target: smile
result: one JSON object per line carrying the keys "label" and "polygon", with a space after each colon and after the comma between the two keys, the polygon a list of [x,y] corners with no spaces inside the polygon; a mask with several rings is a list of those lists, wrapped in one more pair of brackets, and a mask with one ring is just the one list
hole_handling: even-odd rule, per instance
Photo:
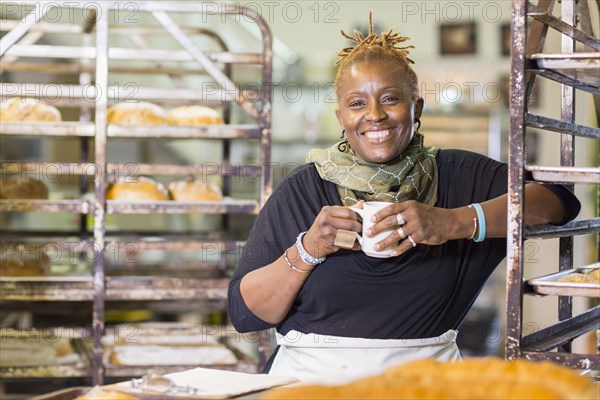
{"label": "smile", "polygon": [[373,131],[369,131],[364,133],[364,135],[369,141],[378,142],[384,141],[387,138],[392,135],[392,130],[388,129],[389,130]]}

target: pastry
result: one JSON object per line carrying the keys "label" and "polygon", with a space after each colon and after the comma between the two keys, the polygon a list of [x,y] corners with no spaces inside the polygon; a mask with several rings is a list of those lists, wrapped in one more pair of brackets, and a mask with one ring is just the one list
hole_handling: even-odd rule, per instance
{"label": "pastry", "polygon": [[163,184],[147,177],[131,177],[126,180],[113,183],[108,187],[106,198],[110,200],[137,201],[162,201],[169,200],[169,192]]}
{"label": "pastry", "polygon": [[233,352],[224,346],[173,346],[151,345],[117,345],[112,350],[110,358],[111,363],[117,365],[142,366],[157,365],[216,365],[237,364],[237,359]]}
{"label": "pastry", "polygon": [[62,117],[60,111],[56,108],[41,101],[29,98],[11,98],[6,101],[0,103],[0,120],[8,122],[23,121],[32,121],[55,122],[62,121]]}
{"label": "pastry", "polygon": [[211,108],[197,105],[185,106],[174,108],[167,113],[167,118],[169,125],[184,125],[188,126],[209,125],[214,125],[223,124],[224,122],[219,112]]}
{"label": "pastry", "polygon": [[186,202],[187,201],[219,201],[223,199],[223,196],[221,190],[217,185],[196,180],[191,179],[189,180],[172,181],[168,186],[171,196],[174,200]]}
{"label": "pastry", "polygon": [[138,397],[133,397],[128,395],[124,393],[111,390],[105,390],[98,386],[96,386],[86,394],[76,397],[75,400],[136,400]]}
{"label": "pastry", "polygon": [[107,113],[107,124],[128,125],[162,125],[166,123],[166,115],[163,109],[159,106],[155,104],[147,102],[126,102],[116,104],[108,108]]}
{"label": "pastry", "polygon": [[48,190],[46,186],[43,182],[31,178],[3,177],[0,183],[0,199],[48,199]]}
{"label": "pastry", "polygon": [[574,399],[596,399],[598,387],[592,381],[567,368],[548,362],[535,362],[523,360],[509,361],[493,358],[473,358],[458,362],[438,362],[434,360],[418,360],[392,367],[380,374],[337,386],[311,385],[272,389],[262,396],[261,400],[306,399],[454,399]]}
{"label": "pastry", "polygon": [[25,245],[20,245],[10,248],[3,248],[0,254],[0,276],[37,276],[49,274],[51,263],[49,257],[39,246],[29,247]]}
{"label": "pastry", "polygon": [[597,281],[591,276],[587,274],[581,273],[572,273],[558,279],[557,281],[560,282],[582,283],[597,283]]}

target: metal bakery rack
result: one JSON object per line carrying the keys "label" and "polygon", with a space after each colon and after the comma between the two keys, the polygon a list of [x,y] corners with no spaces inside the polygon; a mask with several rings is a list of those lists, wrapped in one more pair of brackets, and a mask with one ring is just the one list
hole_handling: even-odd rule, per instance
{"label": "metal bakery rack", "polygon": [[[589,7],[595,2],[568,0],[560,0],[561,18],[553,16],[555,0],[539,0],[537,5],[519,0],[512,0],[511,85],[509,155],[509,186],[507,260],[507,331],[506,354],[509,359],[522,357],[533,360],[550,360],[576,369],[589,370],[600,370],[600,349],[596,348],[591,354],[572,353],[572,341],[588,332],[600,329],[600,284],[555,282],[562,276],[572,272],[584,272],[599,265],[573,266],[573,238],[577,235],[593,235],[600,247],[600,217],[576,220],[562,226],[524,226],[523,219],[525,171],[530,172],[534,181],[545,183],[566,183],[573,191],[573,184],[596,184],[595,192],[600,200],[600,167],[574,167],[575,136],[588,139],[591,146],[599,146],[600,128],[575,123],[575,89],[593,94],[597,116],[600,121],[600,41],[593,35]],[[524,282],[524,241],[528,238],[560,238],[559,272],[550,276],[540,277]],[[560,155],[561,167],[546,167],[525,165],[525,138],[527,126],[559,134],[561,141]],[[558,295],[558,323],[526,335],[523,326],[524,295]],[[530,113],[528,105],[534,82],[538,76],[562,83],[561,119],[555,119]],[[549,28],[562,33],[562,52],[558,54],[544,54],[544,42]],[[590,308],[579,315],[573,317],[573,296],[589,297]],[[583,45],[585,52],[576,52],[576,41]],[[600,249],[595,250],[600,258]]]}
{"label": "metal bakery rack", "polygon": [[[54,231],[3,231],[1,241],[10,243],[31,242],[42,244],[52,241],[75,252],[92,252],[93,272],[90,276],[70,277],[0,278],[0,300],[5,307],[48,306],[53,302],[92,302],[93,311],[87,334],[105,332],[105,303],[114,301],[174,303],[198,304],[222,310],[226,303],[228,277],[197,278],[161,276],[124,276],[107,276],[105,251],[110,248],[125,252],[133,247],[136,251],[161,250],[174,252],[216,250],[222,257],[201,267],[210,270],[222,270],[227,262],[225,254],[238,254],[244,242],[231,237],[228,232],[233,213],[256,215],[271,193],[270,149],[271,145],[272,64],[271,33],[262,18],[249,8],[221,3],[132,1],[71,2],[37,1],[2,1],[4,15],[19,10],[16,18],[3,19],[1,28],[5,33],[0,40],[0,65],[3,75],[10,72],[78,76],[79,83],[43,85],[26,81],[0,83],[0,95],[4,98],[13,96],[32,97],[60,107],[75,109],[79,114],[79,121],[51,122],[1,122],[1,135],[80,138],[81,162],[53,163],[47,174],[80,176],[80,198],[65,200],[1,200],[1,213],[35,212],[79,214],[79,230],[74,232]],[[135,175],[216,175],[221,177],[225,200],[217,202],[137,202],[106,200],[108,176],[130,176],[132,169],[129,163],[107,163],[107,143],[118,138],[189,139],[208,139],[222,142],[222,161],[219,166],[135,164]],[[167,105],[207,104],[221,109],[226,124],[210,126],[120,126],[107,124],[107,107],[124,99],[145,100]],[[189,214],[221,214],[221,229],[217,232],[158,232],[144,236],[160,236],[160,240],[146,240],[137,232],[107,232],[106,216],[112,214]],[[261,50],[257,52],[231,52],[220,35],[206,28],[202,23],[215,16],[225,26],[232,24],[231,17],[253,24],[260,30]],[[58,370],[44,376],[91,376],[93,384],[101,384],[106,376],[144,375],[148,369],[106,368],[100,334],[95,334],[90,365],[79,366],[65,373]],[[138,86],[134,87],[109,83],[114,74],[169,77],[170,87]],[[231,159],[232,141],[243,140],[257,150],[258,160],[253,164],[241,165]],[[256,199],[235,198],[231,196],[234,177],[243,175],[255,181]],[[10,162],[0,163],[1,173],[19,174],[44,168],[44,162]],[[250,69],[258,83],[251,89],[241,89],[233,79],[234,66]],[[218,89],[205,92],[183,80],[189,76],[201,76],[218,85]],[[163,35],[179,46],[180,50],[153,48],[147,35]],[[63,36],[79,43],[75,45],[38,44],[46,34]],[[35,371],[22,368],[16,376],[13,370],[1,368],[0,378],[36,376]],[[110,43],[116,36],[134,43],[135,47],[114,47]],[[199,36],[221,49],[207,52],[197,42]],[[230,124],[234,105],[242,116],[248,123]],[[55,18],[64,15],[84,15],[79,24]],[[195,26],[175,22],[182,15]],[[93,230],[86,228],[88,217],[93,217]],[[154,22],[148,25],[130,22],[141,19]],[[93,196],[84,196],[91,181]],[[247,361],[233,368],[250,369]]]}

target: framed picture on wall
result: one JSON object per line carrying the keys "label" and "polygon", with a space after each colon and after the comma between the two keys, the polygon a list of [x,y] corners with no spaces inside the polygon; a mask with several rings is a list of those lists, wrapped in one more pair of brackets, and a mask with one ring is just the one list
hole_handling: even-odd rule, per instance
{"label": "framed picture on wall", "polygon": [[440,53],[443,55],[462,55],[475,54],[477,49],[476,34],[476,23],[465,23],[463,24],[444,24],[440,25]]}
{"label": "framed picture on wall", "polygon": [[502,24],[501,27],[501,54],[504,56],[509,56],[510,54],[511,42],[511,25],[509,24]]}

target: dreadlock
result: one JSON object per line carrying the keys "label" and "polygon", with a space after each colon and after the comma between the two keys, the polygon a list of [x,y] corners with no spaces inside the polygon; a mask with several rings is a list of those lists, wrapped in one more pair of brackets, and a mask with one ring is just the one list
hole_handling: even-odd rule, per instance
{"label": "dreadlock", "polygon": [[335,89],[337,94],[339,94],[339,84],[342,76],[348,67],[355,64],[363,62],[384,61],[390,62],[404,78],[407,90],[413,97],[418,97],[418,89],[417,76],[410,66],[414,61],[408,57],[409,53],[409,49],[416,47],[412,45],[401,47],[397,47],[397,45],[410,39],[409,37],[402,36],[391,29],[387,32],[384,32],[379,35],[374,32],[372,17],[372,11],[369,14],[369,33],[365,38],[359,30],[354,30],[354,36],[349,35],[340,29],[341,35],[354,42],[354,46],[344,48],[336,53],[340,58],[334,63],[339,66],[336,74],[335,83]]}

